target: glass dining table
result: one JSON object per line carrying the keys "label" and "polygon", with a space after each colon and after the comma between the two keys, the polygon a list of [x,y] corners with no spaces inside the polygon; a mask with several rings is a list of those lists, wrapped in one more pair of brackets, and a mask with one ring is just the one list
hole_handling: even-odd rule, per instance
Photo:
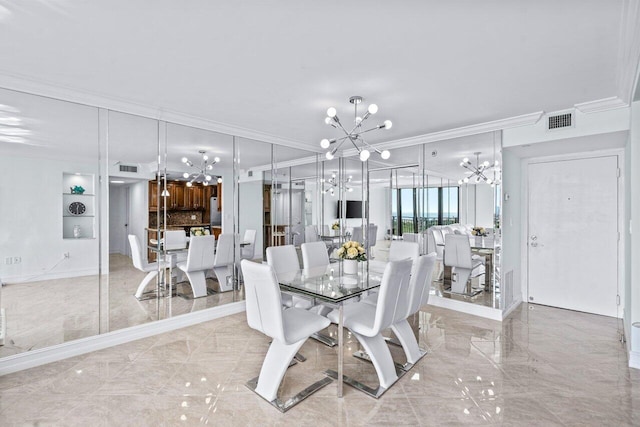
{"label": "glass dining table", "polygon": [[[342,262],[336,262],[326,266],[300,270],[278,275],[279,284],[282,291],[313,299],[322,304],[339,310],[337,330],[338,340],[338,365],[337,369],[338,389],[338,397],[343,397],[344,334],[343,329],[343,309],[344,303],[358,298],[365,292],[379,287],[381,283],[382,273],[377,271],[369,271],[368,262],[358,262],[358,274],[344,274]],[[328,370],[324,374],[334,377],[336,373]]]}

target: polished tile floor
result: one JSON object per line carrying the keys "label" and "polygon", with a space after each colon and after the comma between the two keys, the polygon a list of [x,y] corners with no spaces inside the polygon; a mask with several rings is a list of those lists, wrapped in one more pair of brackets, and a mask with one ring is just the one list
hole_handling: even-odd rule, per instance
{"label": "polished tile floor", "polygon": [[[428,426],[457,425],[584,426],[640,426],[640,371],[628,368],[624,347],[618,342],[619,320],[536,305],[523,304],[502,323],[429,306],[418,313],[421,345],[429,348],[429,354],[380,399],[374,400],[346,386],[344,399],[336,398],[336,384],[332,383],[285,414],[280,413],[244,386],[245,381],[258,374],[269,340],[247,327],[244,313],[13,374],[0,377],[0,425],[121,426],[209,425],[232,426],[306,425],[323,426],[399,425]],[[309,340],[302,349],[308,360],[288,369],[280,394],[287,398],[323,375],[320,371],[337,366],[336,351]],[[375,374],[371,366],[350,356],[357,344],[348,336],[345,373],[375,384]],[[401,363],[403,354],[394,347],[394,358]]]}
{"label": "polished tile floor", "polygon": [[[100,280],[97,275],[5,285],[2,290],[2,305],[5,309],[7,325],[5,346],[0,346],[0,358],[77,339],[141,324],[225,304],[243,299],[241,292],[218,293],[194,300],[178,297],[138,301],[134,296],[137,287],[146,274],[134,268],[129,257],[113,253],[110,257],[110,272]],[[178,291],[190,296],[191,289],[187,281],[178,285]],[[214,289],[216,282],[211,279],[207,279],[207,286]],[[99,312],[109,314],[103,315],[101,325]]]}

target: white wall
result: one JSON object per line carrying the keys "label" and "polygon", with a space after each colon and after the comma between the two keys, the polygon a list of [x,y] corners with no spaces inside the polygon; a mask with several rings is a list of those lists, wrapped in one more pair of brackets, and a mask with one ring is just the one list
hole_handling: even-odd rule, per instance
{"label": "white wall", "polygon": [[475,213],[476,221],[475,225],[481,227],[490,228],[494,228],[494,193],[495,189],[489,185],[485,184],[475,184]]}
{"label": "white wall", "polygon": [[126,254],[126,245],[125,247],[127,236],[125,235],[126,211],[126,187],[122,185],[117,185],[113,184],[109,186],[109,253]]}
{"label": "white wall", "polygon": [[[502,181],[503,185],[502,220],[501,228],[502,236],[502,247],[501,270],[503,285],[503,296],[507,290],[505,282],[507,273],[513,271],[513,285],[512,289],[514,301],[522,301],[525,297],[524,280],[522,276],[522,245],[521,234],[524,227],[523,223],[524,217],[522,210],[522,171],[521,159],[517,157],[508,150],[503,150],[502,157],[503,162]],[[502,310],[510,308],[504,306]]]}
{"label": "white wall", "polygon": [[390,188],[386,187],[373,187],[375,188],[370,188],[369,193],[370,204],[369,209],[370,222],[378,225],[377,236],[377,240],[380,240],[384,238],[386,230],[391,228],[391,221]]}
{"label": "white wall", "polygon": [[610,110],[587,114],[582,113],[578,110],[575,110],[575,126],[572,128],[566,128],[561,130],[549,131],[546,130],[546,117],[543,117],[539,122],[534,125],[517,127],[503,130],[503,148],[508,147],[545,142],[561,139],[623,131],[629,129],[629,108],[617,108],[619,109]]}
{"label": "white wall", "polygon": [[[631,129],[627,153],[629,165],[636,165],[630,169],[627,195],[630,197],[627,201],[630,207],[629,214],[629,221],[624,228],[625,237],[629,240],[628,249],[625,253],[626,257],[625,263],[631,265],[627,270],[630,274],[626,277],[625,290],[626,303],[624,318],[625,326],[629,328],[629,324],[640,322],[640,262],[637,262],[640,258],[640,188],[640,169],[637,165],[640,165],[640,102],[633,102],[631,110]],[[640,326],[625,330],[630,350],[630,366],[640,368]]]}
{"label": "white wall", "polygon": [[[94,174],[97,180],[97,162],[91,164],[53,159],[38,161],[36,174],[33,158],[14,157],[3,155],[0,159],[0,236],[0,277],[6,282],[15,282],[98,274],[98,239],[62,239],[63,192],[63,172]],[[6,257],[21,257],[21,263],[5,265]],[[100,213],[96,211],[95,225],[97,234],[97,229]],[[70,259],[63,259],[66,252],[70,254]]]}
{"label": "white wall", "polygon": [[263,246],[263,187],[261,179],[260,181],[243,182],[239,184],[239,216],[238,220],[240,237],[242,238],[246,229],[256,229],[256,234],[255,251],[254,255],[261,254]]}
{"label": "white wall", "polygon": [[[130,209],[129,216],[129,223],[128,232],[137,236],[143,247],[148,240],[146,229],[148,226],[148,181],[141,181],[137,183],[129,185],[129,205]],[[147,250],[143,250],[142,253],[143,259],[147,259]]]}

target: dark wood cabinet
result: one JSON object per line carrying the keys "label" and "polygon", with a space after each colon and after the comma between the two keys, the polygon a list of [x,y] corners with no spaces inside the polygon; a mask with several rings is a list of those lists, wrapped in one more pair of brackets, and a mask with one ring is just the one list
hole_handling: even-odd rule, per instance
{"label": "dark wood cabinet", "polygon": [[193,185],[190,187],[184,187],[184,208],[188,210],[196,210],[205,209],[204,197],[203,196],[205,187],[198,185]]}
{"label": "dark wood cabinet", "polygon": [[173,210],[183,209],[185,206],[185,184],[177,182],[168,184],[167,183],[167,188],[169,192],[169,197],[167,205],[169,209],[175,209]]}
{"label": "dark wood cabinet", "polygon": [[158,190],[157,181],[150,181],[149,184],[149,210],[152,211],[157,211],[158,207]]}

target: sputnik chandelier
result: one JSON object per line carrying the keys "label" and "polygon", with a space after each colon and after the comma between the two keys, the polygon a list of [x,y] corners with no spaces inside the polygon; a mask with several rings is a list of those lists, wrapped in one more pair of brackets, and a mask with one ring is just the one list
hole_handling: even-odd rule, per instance
{"label": "sputnik chandelier", "polygon": [[[199,153],[201,157],[200,165],[196,165],[186,157],[182,157],[182,163],[186,164],[187,166],[195,168],[197,172],[191,174],[187,172],[183,173],[183,177],[186,179],[190,179],[186,185],[190,188],[194,182],[200,182],[204,185],[210,185],[213,178],[210,172],[213,168],[213,165],[221,161],[219,157],[214,157],[211,161],[204,150],[200,150]],[[218,176],[217,180],[218,184],[222,182],[222,178]]]}
{"label": "sputnik chandelier", "polygon": [[479,158],[480,152],[474,152],[476,159],[476,163],[475,167],[470,161],[469,158],[464,158],[460,164],[460,166],[465,168],[471,173],[467,176],[457,182],[461,184],[469,183],[472,179],[476,183],[485,182],[494,187],[498,180],[493,172],[493,179],[487,176],[489,171],[492,170],[496,171],[499,165],[498,159],[497,161],[496,159],[493,165],[487,160],[480,164]]}
{"label": "sputnik chandelier", "polygon": [[323,177],[321,180],[323,187],[322,193],[328,193],[332,196],[334,196],[336,188],[341,189],[347,192],[352,192],[353,188],[348,184],[353,180],[351,175],[345,180],[341,182],[337,179],[336,172],[333,172],[331,178],[326,181]]}
{"label": "sputnik chandelier", "polygon": [[[326,153],[326,158],[330,160],[334,158],[334,156],[345,140],[349,140],[357,150],[361,161],[367,161],[370,156],[370,149],[379,154],[382,159],[388,159],[391,153],[387,150],[381,151],[367,143],[362,135],[368,132],[379,129],[390,129],[393,123],[389,120],[385,120],[383,124],[377,125],[369,129],[363,130],[362,124],[372,115],[376,114],[378,107],[376,104],[370,104],[366,112],[363,116],[358,116],[358,106],[364,99],[360,96],[353,96],[349,98],[349,102],[354,105],[354,127],[348,132],[339,119],[335,107],[330,107],[327,111],[327,117],[325,119],[325,123],[344,132],[345,136],[339,138],[327,139],[322,139],[320,144],[323,149],[329,149]],[[358,146],[357,141],[360,141],[362,146]]]}

